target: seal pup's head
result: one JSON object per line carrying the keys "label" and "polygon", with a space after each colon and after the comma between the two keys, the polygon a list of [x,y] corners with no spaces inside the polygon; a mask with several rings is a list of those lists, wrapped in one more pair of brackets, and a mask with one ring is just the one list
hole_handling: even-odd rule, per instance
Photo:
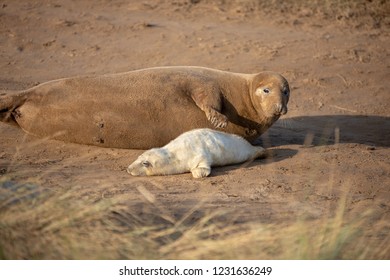
{"label": "seal pup's head", "polygon": [[286,114],[288,110],[287,107],[290,95],[290,90],[289,85],[286,79],[281,75],[277,73],[268,71],[256,74],[252,80],[251,91],[251,95],[252,103],[259,115],[262,115],[273,122],[277,120],[282,115]]}
{"label": "seal pup's head", "polygon": [[131,164],[127,167],[127,172],[133,176],[142,176],[165,175],[172,174],[176,173],[178,164],[177,164],[174,156],[170,152],[163,148],[154,148],[146,151],[142,154]]}

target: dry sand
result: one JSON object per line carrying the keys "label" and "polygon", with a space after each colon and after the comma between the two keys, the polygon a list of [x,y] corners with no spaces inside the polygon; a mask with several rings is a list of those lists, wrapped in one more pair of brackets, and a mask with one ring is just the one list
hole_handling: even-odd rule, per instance
{"label": "dry sand", "polygon": [[[170,226],[180,222],[192,226],[213,213],[223,213],[215,219],[215,223],[241,226],[252,223],[290,225],[302,218],[312,222],[337,215],[340,203],[344,203],[343,224],[349,224],[369,213],[369,220],[358,230],[367,236],[367,246],[377,246],[373,255],[349,255],[350,258],[390,258],[389,236],[390,224],[390,93],[389,20],[390,6],[388,1],[351,1],[348,5],[341,1],[264,1],[214,1],[208,0],[146,1],[0,1],[0,89],[23,89],[49,80],[77,75],[113,73],[155,66],[178,65],[195,65],[246,73],[270,70],[282,73],[289,80],[292,92],[288,112],[258,142],[273,151],[273,157],[248,164],[213,169],[211,177],[195,181],[190,174],[162,177],[136,178],[126,174],[126,167],[143,151],[99,148],[30,137],[16,126],[0,123],[0,255],[5,258],[128,258],[128,255],[88,255],[96,240],[86,243],[86,249],[78,254],[45,249],[47,241],[44,236],[52,225],[38,219],[40,214],[31,208],[31,219],[11,228],[9,214],[19,212],[18,186],[30,185],[58,195],[72,193],[67,199],[76,200],[83,209],[105,200],[113,204],[104,211],[111,220],[119,221],[123,231],[139,226]],[[212,254],[183,255],[179,253],[167,255],[171,258],[214,258]],[[33,196],[24,198],[23,203],[36,203]],[[161,253],[145,255],[149,258],[161,258]],[[113,202],[115,198],[121,199],[120,209]],[[231,258],[246,258],[245,254],[236,254]],[[30,226],[34,233],[22,233]],[[284,258],[275,251],[273,258]],[[342,252],[334,258],[347,256]]]}

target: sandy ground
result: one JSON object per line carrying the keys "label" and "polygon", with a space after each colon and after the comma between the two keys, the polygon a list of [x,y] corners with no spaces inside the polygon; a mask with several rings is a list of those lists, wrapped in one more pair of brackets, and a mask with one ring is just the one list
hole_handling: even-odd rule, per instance
{"label": "sandy ground", "polygon": [[[210,177],[200,180],[192,179],[191,174],[137,179],[127,174],[124,169],[143,151],[99,148],[30,137],[16,126],[0,123],[0,187],[7,188],[6,182],[38,183],[45,188],[60,193],[74,189],[79,192],[80,201],[87,204],[118,196],[126,196],[128,209],[134,214],[134,224],[155,225],[167,220],[173,223],[185,219],[190,223],[216,211],[229,213],[220,217],[230,224],[261,223],[294,223],[300,216],[313,220],[335,215],[341,201],[345,201],[344,223],[350,222],[370,211],[370,222],[360,230],[370,233],[372,246],[383,246],[376,258],[390,258],[389,246],[382,245],[389,238],[390,202],[390,97],[389,17],[389,3],[385,1],[357,1],[356,9],[339,7],[332,9],[331,0],[321,10],[312,5],[295,5],[293,0],[280,5],[278,1],[261,4],[256,1],[196,1],[59,1],[0,1],[0,89],[23,89],[49,80],[76,75],[114,73],[155,66],[178,65],[195,65],[246,73],[270,70],[282,73],[289,81],[292,90],[288,113],[260,138],[258,143],[274,151],[272,157],[242,165],[214,168]],[[12,253],[12,247],[2,243],[4,258],[31,258],[28,253]],[[9,200],[1,196],[0,211],[6,211]],[[379,5],[383,14],[370,12]]]}

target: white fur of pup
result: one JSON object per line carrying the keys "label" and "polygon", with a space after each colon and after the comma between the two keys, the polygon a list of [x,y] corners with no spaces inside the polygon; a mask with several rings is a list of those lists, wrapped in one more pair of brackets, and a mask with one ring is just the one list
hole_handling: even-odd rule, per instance
{"label": "white fur of pup", "polygon": [[236,164],[261,157],[265,157],[266,153],[265,148],[253,146],[247,141],[239,136],[209,129],[196,129],[184,133],[161,148],[154,148],[146,151],[142,154],[127,168],[127,172],[134,176],[169,175],[191,172],[194,178],[200,178],[208,176],[211,171],[211,166],[222,166],[232,164]]}

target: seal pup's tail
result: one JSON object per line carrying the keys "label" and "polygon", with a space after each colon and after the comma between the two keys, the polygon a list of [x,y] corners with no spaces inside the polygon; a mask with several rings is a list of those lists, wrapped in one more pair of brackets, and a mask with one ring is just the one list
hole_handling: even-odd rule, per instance
{"label": "seal pup's tail", "polygon": [[19,107],[24,104],[28,96],[28,92],[26,91],[19,91],[17,92],[0,92],[0,121],[5,122],[13,121],[13,112]]}
{"label": "seal pup's tail", "polygon": [[253,146],[255,149],[255,151],[252,158],[248,159],[248,160],[241,164],[241,167],[245,167],[244,168],[248,166],[254,161],[257,159],[262,159],[267,158],[270,154],[270,152],[262,147],[258,146]]}
{"label": "seal pup's tail", "polygon": [[269,156],[269,152],[265,149],[262,147],[258,146],[254,146],[256,149],[255,158],[254,156],[253,160],[257,159],[261,159],[265,158]]}

